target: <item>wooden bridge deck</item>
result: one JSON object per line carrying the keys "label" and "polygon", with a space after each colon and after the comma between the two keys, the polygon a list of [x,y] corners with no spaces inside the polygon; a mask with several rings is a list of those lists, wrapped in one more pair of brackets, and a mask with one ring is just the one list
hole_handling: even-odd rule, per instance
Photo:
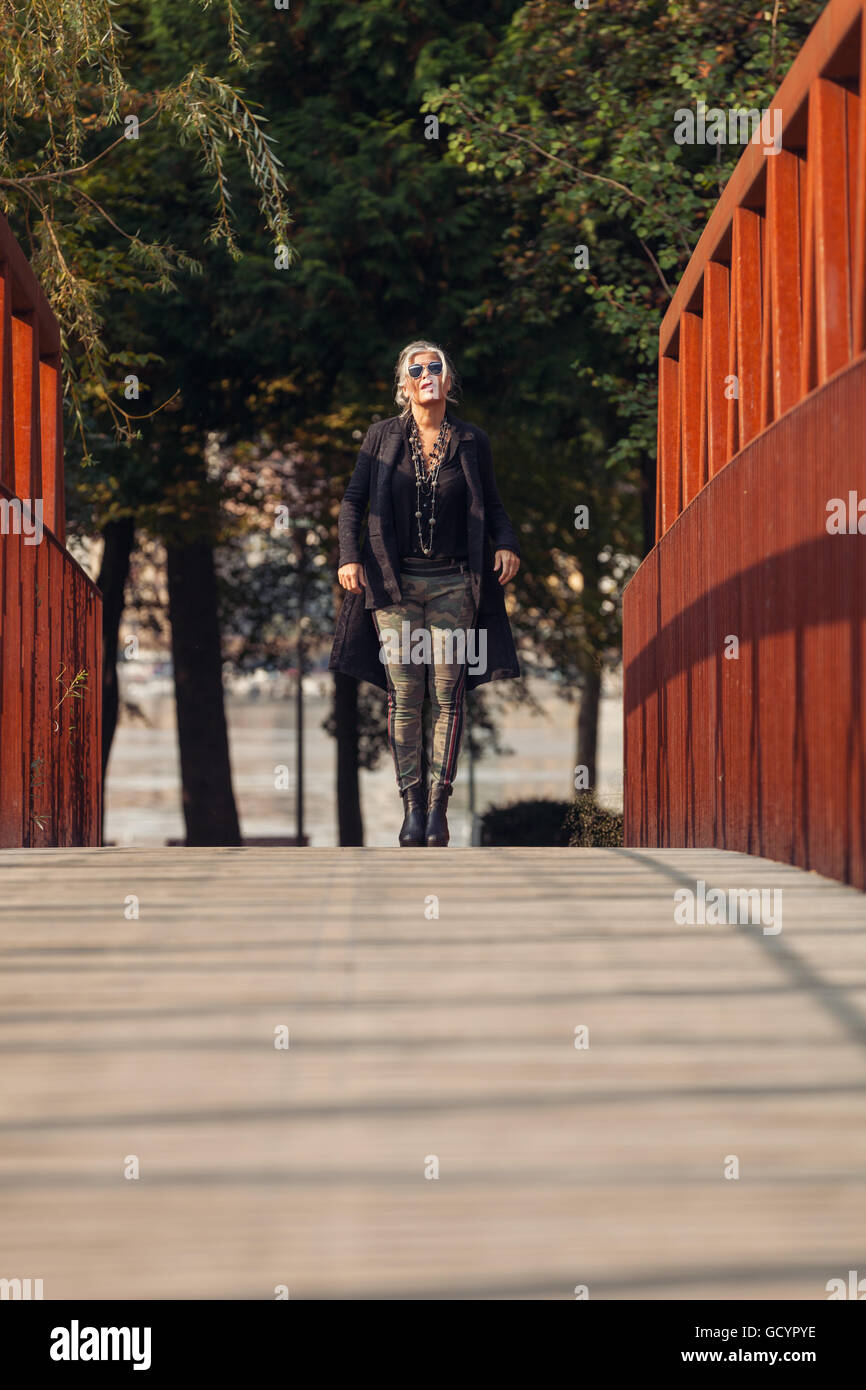
{"label": "wooden bridge deck", "polygon": [[[573,1298],[579,1284],[594,1298],[826,1298],[826,1280],[866,1270],[866,917],[861,893],[793,868],[714,850],[160,850],[0,851],[0,1095],[0,1278],[43,1278],[45,1298],[272,1298],[279,1284],[294,1298]],[[784,929],[774,937],[753,926],[678,926],[673,919],[673,891],[700,878],[719,888],[781,887]],[[589,1027],[589,1049],[574,1049],[574,1028]],[[738,1156],[740,1179],[724,1178],[727,1155]],[[428,895],[439,894],[439,920],[424,916]],[[290,1028],[288,1051],[273,1047],[278,1026]],[[129,1154],[140,1162],[139,1180],[123,1177]],[[139,898],[139,919],[124,917],[128,895]],[[424,1177],[430,1154],[438,1157],[439,1179]]]}

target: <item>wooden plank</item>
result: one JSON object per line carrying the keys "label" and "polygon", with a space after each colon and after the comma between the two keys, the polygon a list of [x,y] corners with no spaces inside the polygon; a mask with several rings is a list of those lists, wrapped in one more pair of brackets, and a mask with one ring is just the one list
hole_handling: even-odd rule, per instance
{"label": "wooden plank", "polygon": [[0,486],[5,486],[10,492],[14,492],[14,458],[12,438],[12,367],[11,274],[8,263],[0,263]]}
{"label": "wooden plank", "polygon": [[87,771],[89,820],[86,829],[85,844],[101,846],[102,840],[103,791],[102,780],[102,602],[95,590],[86,589],[88,649],[87,657],[90,674],[90,694],[88,702],[89,727],[86,746],[89,763]]}
{"label": "wooden plank", "polygon": [[45,523],[61,543],[65,543],[65,509],[62,430],[62,398],[60,378],[60,361],[58,357],[51,359],[42,358],[39,363],[42,493],[44,501]]}
{"label": "wooden plank", "polygon": [[725,392],[730,325],[730,278],[728,268],[715,262],[708,262],[704,279],[704,316],[706,348],[707,400],[706,420],[707,438],[707,466],[708,478],[714,476],[727,460],[726,444],[728,404]]}
{"label": "wooden plank", "polygon": [[[852,349],[855,356],[866,349],[866,101],[861,100],[858,109],[858,128],[856,158],[854,163],[856,190],[854,205],[854,223],[852,239],[853,268]],[[866,94],[866,24],[861,22],[860,35],[860,58],[859,91]]]}
{"label": "wooden plank", "polygon": [[859,157],[860,121],[860,99],[856,94],[846,90],[844,95],[845,109],[846,150],[845,154],[846,192],[845,212],[846,216],[845,236],[847,257],[848,287],[851,298],[849,304],[849,339],[848,348],[849,358],[853,353],[854,328],[853,324],[854,304],[855,255]]}
{"label": "wooden plank", "polygon": [[817,354],[817,384],[821,384],[851,359],[851,287],[848,236],[848,190],[846,165],[847,131],[845,89],[834,83],[818,77],[812,88],[809,111],[809,149],[814,181],[814,241],[815,323]]}
{"label": "wooden plank", "polygon": [[730,274],[730,285],[726,379],[727,377],[726,404],[725,463],[737,453],[739,446],[739,380],[737,322],[737,301],[739,286],[739,277],[733,273],[733,262]]}
{"label": "wooden plank", "polygon": [[698,477],[697,492],[706,484],[709,478],[708,463],[708,427],[708,383],[709,327],[705,319],[701,315],[701,335],[699,373],[700,388],[699,393],[699,414]]}
{"label": "wooden plank", "polygon": [[772,386],[773,366],[772,301],[773,282],[771,272],[771,249],[767,226],[767,212],[765,208],[761,236],[762,259],[761,268],[761,356],[760,379],[759,431],[765,429],[771,422],[774,417],[774,407]]}
{"label": "wooden plank", "polygon": [[39,381],[38,336],[33,323],[33,314],[23,316],[14,314],[12,318],[12,340],[13,420],[12,425],[14,464],[14,489],[18,496],[25,499],[32,499],[41,496],[41,482],[38,385]]}
{"label": "wooden plank", "polygon": [[801,365],[801,305],[802,289],[800,223],[800,187],[801,161],[789,152],[783,151],[768,160],[767,232],[771,294],[770,332],[772,337],[772,395],[773,417],[777,419],[799,400]]}
{"label": "wooden plank", "polygon": [[11,531],[0,535],[0,549],[3,553],[2,594],[2,617],[0,621],[0,672],[2,676],[2,704],[0,708],[0,846],[14,846],[23,844],[25,808],[24,742],[22,724],[22,670],[23,666],[21,592],[22,536]]}
{"label": "wooden plank", "polygon": [[[10,629],[6,614],[8,601],[7,596],[9,563],[7,539],[0,533],[0,748],[6,731],[6,705],[12,694],[6,697],[4,675],[14,658],[10,648]],[[7,822],[7,810],[14,774],[14,764],[0,757],[0,846],[15,845],[14,830]],[[5,495],[0,490],[0,499]]]}
{"label": "wooden plank", "polygon": [[680,324],[679,389],[679,410],[682,446],[682,507],[686,506],[702,485],[701,472],[702,339],[703,327],[700,316],[684,312]]}
{"label": "wooden plank", "polygon": [[35,650],[35,613],[37,556],[44,543],[34,546],[26,542],[36,537],[22,538],[20,553],[20,587],[19,592],[21,647],[20,669],[18,675],[21,687],[20,726],[20,760],[22,779],[22,843],[31,845],[31,815],[33,786],[35,771],[33,761]]}
{"label": "wooden plank", "polygon": [[78,634],[75,586],[65,575],[63,588],[62,667],[56,687],[56,700],[59,705],[58,755],[59,788],[62,805],[58,831],[58,844],[71,846],[77,842],[77,803],[79,788],[76,782],[76,770],[78,758],[78,742],[80,738],[79,703],[73,696],[65,696],[80,668],[78,656]]}
{"label": "wooden plank", "polygon": [[0,213],[0,261],[7,263],[14,278],[16,293],[16,305],[24,304],[35,313],[39,326],[42,349],[46,354],[59,353],[61,348],[59,327],[45,295],[24,252],[13,235],[6,218]]}
{"label": "wooden plank", "polygon": [[762,332],[761,243],[763,218],[758,214],[742,207],[734,212],[733,225],[732,275],[735,284],[733,326],[736,344],[736,374],[739,393],[737,416],[738,430],[737,449],[741,449],[760,431],[761,351]]}
{"label": "wooden plank", "polygon": [[665,533],[680,512],[682,494],[680,452],[679,365],[673,358],[661,357],[659,365],[658,465],[657,469],[658,527],[658,536]]}
{"label": "wooden plank", "polygon": [[819,375],[816,290],[815,219],[817,154],[810,139],[805,168],[805,177],[801,177],[800,195],[801,217],[802,275],[800,382],[799,393],[801,398],[817,387]]}
{"label": "wooden plank", "polygon": [[[573,1299],[578,1282],[596,1299],[825,1299],[827,1277],[851,1268],[852,1233],[861,1231],[866,1132],[860,1013],[852,991],[840,1001],[839,970],[855,981],[866,971],[861,895],[811,873],[719,851],[465,849],[448,854],[447,899],[435,924],[422,915],[431,880],[427,850],[51,850],[0,855],[0,934],[6,953],[0,978],[0,1095],[6,1139],[0,1151],[0,1218],[7,1269],[43,1278],[45,1299],[271,1298],[278,1282],[296,1299]],[[785,949],[753,927],[675,924],[673,892],[700,880],[723,891],[755,885],[782,892]],[[729,1133],[753,1180],[724,1182]],[[121,909],[129,891],[140,895],[141,920],[126,920]],[[124,1155],[139,1154],[141,1181],[123,1181]],[[439,1180],[424,1178],[428,1154],[439,1157]],[[276,1026],[289,1028],[289,1049],[274,1049]],[[574,1048],[581,1025],[589,1047]]]}
{"label": "wooden plank", "polygon": [[62,791],[62,753],[58,730],[54,725],[59,722],[59,712],[56,707],[59,698],[57,677],[61,669],[64,657],[63,604],[63,553],[50,545],[48,586],[50,647],[48,682],[49,690],[49,711],[51,746],[50,808],[51,826],[50,841],[53,846],[64,842],[59,837],[65,812]]}
{"label": "wooden plank", "polygon": [[52,548],[48,543],[38,546],[34,592],[34,629],[33,674],[34,688],[29,843],[38,846],[50,845],[54,828],[50,816],[53,747],[52,728],[50,662],[50,641],[49,558]]}

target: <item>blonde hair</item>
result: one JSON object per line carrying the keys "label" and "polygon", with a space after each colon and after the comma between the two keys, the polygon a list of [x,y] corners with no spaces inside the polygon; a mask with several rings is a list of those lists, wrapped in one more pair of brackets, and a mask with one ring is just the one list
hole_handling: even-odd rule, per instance
{"label": "blonde hair", "polygon": [[395,373],[395,401],[401,408],[401,416],[407,416],[411,410],[410,398],[406,389],[408,369],[413,357],[422,352],[436,353],[442,363],[443,374],[448,380],[448,390],[445,401],[456,403],[457,397],[453,394],[459,386],[457,375],[453,364],[447,353],[437,345],[427,341],[416,340],[405,347],[398,356]]}

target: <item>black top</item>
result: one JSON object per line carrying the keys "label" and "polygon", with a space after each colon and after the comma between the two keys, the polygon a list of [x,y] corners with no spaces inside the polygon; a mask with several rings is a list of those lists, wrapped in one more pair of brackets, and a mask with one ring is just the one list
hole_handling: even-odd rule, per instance
{"label": "black top", "polygon": [[[393,473],[388,498],[379,496],[379,447],[387,447],[389,460],[394,460],[394,473],[404,451],[408,455],[405,420],[395,416],[373,424],[367,432],[340,508],[338,525],[340,566],[361,561],[360,534],[368,506],[370,527],[365,543],[369,565],[366,607],[385,606],[392,601],[384,585],[382,566],[387,565],[397,573],[402,552],[398,547],[398,521],[393,503]],[[447,458],[453,458],[462,473],[460,439],[475,439],[477,450],[476,475],[483,499],[484,517],[484,536],[489,538],[495,549],[508,549],[520,556],[519,542],[497,488],[489,439],[483,431],[454,417],[448,410],[453,432]],[[467,534],[481,552],[484,537],[475,534],[480,518],[476,512],[470,513],[468,496],[465,509],[456,515],[456,525],[466,525]],[[380,509],[383,504],[395,523],[394,531],[384,540],[382,528],[385,519]],[[415,501],[413,493],[410,507],[399,507],[405,527],[406,512],[414,522]],[[433,536],[439,559],[442,554],[439,547],[442,531]],[[469,559],[468,547],[456,547],[454,552]],[[409,534],[404,530],[404,544],[410,544]],[[380,684],[378,672],[373,684]]]}
{"label": "black top", "polygon": [[[436,486],[435,517],[430,558],[468,558],[467,515],[468,497],[465,477],[457,452],[456,431],[453,426],[445,459],[440,466]],[[419,535],[419,522],[415,515],[418,505],[418,490],[407,432],[408,426],[403,425],[404,447],[392,474],[392,496],[398,553],[401,558],[424,556]],[[428,491],[422,488],[420,507],[422,514],[420,521],[421,533],[425,544],[430,544],[430,499]]]}

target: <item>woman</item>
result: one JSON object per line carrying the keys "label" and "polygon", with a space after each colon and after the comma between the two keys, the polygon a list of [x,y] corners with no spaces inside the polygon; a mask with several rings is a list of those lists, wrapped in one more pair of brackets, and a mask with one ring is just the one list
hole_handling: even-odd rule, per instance
{"label": "woman", "polygon": [[[402,412],[369,427],[339,513],[340,585],[345,589],[329,667],[372,682],[388,691],[388,736],[405,811],[399,845],[448,845],[447,800],[452,790],[463,727],[465,690],[487,681],[518,677],[519,669],[502,590],[519,569],[519,544],[496,487],[489,440],[482,430],[457,418],[452,409],[456,379],[451,359],[435,344],[416,340],[401,352],[396,366],[396,400]],[[422,708],[428,676],[433,719],[430,804],[421,778]],[[362,521],[369,504],[367,537],[359,544]]]}

